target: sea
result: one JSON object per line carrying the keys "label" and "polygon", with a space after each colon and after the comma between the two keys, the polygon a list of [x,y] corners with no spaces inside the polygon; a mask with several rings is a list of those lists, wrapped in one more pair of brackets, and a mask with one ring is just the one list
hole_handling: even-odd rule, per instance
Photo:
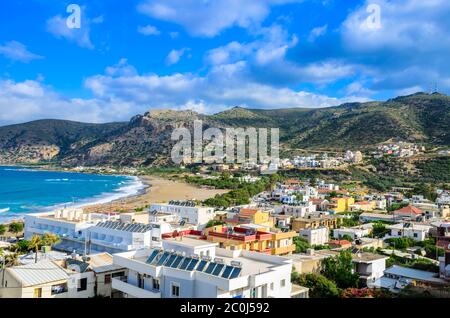
{"label": "sea", "polygon": [[24,167],[0,166],[0,224],[13,220],[22,219],[24,214],[44,212],[63,207],[81,207],[87,205],[104,203],[138,194],[144,190],[145,186],[137,177],[129,176],[102,175],[79,173],[46,171]]}

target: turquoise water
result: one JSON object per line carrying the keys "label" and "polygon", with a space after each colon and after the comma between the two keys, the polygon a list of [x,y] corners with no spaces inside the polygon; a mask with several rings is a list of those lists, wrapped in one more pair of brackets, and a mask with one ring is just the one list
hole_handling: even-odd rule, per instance
{"label": "turquoise water", "polygon": [[0,223],[12,219],[21,218],[23,214],[50,210],[56,207],[71,206],[80,206],[92,203],[103,203],[131,195],[137,194],[144,186],[136,177],[100,175],[64,172],[54,172],[30,169],[25,167],[6,167],[0,166]]}

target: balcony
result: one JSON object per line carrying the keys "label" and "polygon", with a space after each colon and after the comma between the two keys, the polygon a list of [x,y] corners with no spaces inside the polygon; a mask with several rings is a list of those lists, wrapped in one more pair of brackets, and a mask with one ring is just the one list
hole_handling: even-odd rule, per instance
{"label": "balcony", "polygon": [[139,287],[132,284],[128,283],[128,279],[125,275],[121,277],[117,277],[112,279],[112,288],[120,291],[130,296],[137,298],[161,298],[161,294],[160,292],[152,291],[147,290]]}

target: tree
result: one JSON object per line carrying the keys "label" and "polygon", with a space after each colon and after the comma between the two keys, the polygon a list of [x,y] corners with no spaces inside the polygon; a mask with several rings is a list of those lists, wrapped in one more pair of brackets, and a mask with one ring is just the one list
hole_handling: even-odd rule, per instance
{"label": "tree", "polygon": [[395,249],[401,250],[405,250],[405,249],[413,246],[417,243],[413,240],[409,238],[403,237],[399,237],[397,238],[390,238],[385,241],[387,243],[392,247]]}
{"label": "tree", "polygon": [[343,251],[335,257],[331,257],[327,258],[322,261],[322,267],[321,274],[327,278],[334,281],[339,288],[357,288],[359,284],[359,275],[353,272],[353,268],[352,255],[350,251]]}
{"label": "tree", "polygon": [[353,242],[353,238],[348,234],[344,234],[346,235],[343,235],[341,239],[344,240],[351,242]]}
{"label": "tree", "polygon": [[23,254],[23,253],[27,253],[30,249],[30,242],[27,240],[21,240],[17,242],[12,248],[15,252]]}
{"label": "tree", "polygon": [[6,226],[2,224],[0,224],[0,235],[4,235],[6,232]]}
{"label": "tree", "polygon": [[30,250],[34,250],[35,252],[35,263],[39,262],[38,261],[38,252],[42,245],[42,240],[40,236],[36,235],[34,235],[29,242],[29,246]]}
{"label": "tree", "polygon": [[380,222],[375,222],[377,223],[373,223],[373,236],[377,238],[382,238],[391,231],[385,227],[387,226]]}
{"label": "tree", "polygon": [[225,223],[225,222],[217,220],[211,220],[206,224],[205,228],[209,228],[220,225],[224,225]]}
{"label": "tree", "polygon": [[24,228],[24,224],[19,222],[12,222],[9,226],[9,231],[15,234],[22,232]]}
{"label": "tree", "polygon": [[60,237],[55,234],[51,233],[47,233],[43,235],[42,240],[43,246],[52,246],[60,242]]}
{"label": "tree", "polygon": [[20,265],[19,258],[19,254],[15,253],[11,253],[6,256],[6,265],[7,267],[11,267]]}
{"label": "tree", "polygon": [[293,241],[296,247],[295,252],[296,253],[304,253],[311,247],[307,240],[306,240],[303,238],[298,236],[293,238]]}
{"label": "tree", "polygon": [[51,246],[59,242],[60,240],[58,236],[54,234],[50,233],[47,233],[42,236],[34,235],[31,239],[29,243],[29,249],[35,251],[35,263],[39,262],[38,261],[38,255],[39,249],[43,246]]}
{"label": "tree", "polygon": [[294,282],[302,286],[309,288],[309,294],[311,298],[335,298],[339,297],[339,290],[335,283],[327,278],[320,274],[314,273],[308,274],[303,274],[298,277]]}

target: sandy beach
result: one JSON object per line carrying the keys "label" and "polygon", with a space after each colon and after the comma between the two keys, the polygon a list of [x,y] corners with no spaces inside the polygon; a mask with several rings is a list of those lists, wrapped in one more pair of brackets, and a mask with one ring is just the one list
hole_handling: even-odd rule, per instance
{"label": "sandy beach", "polygon": [[153,203],[162,203],[167,202],[170,200],[197,200],[201,201],[213,197],[217,194],[222,194],[228,192],[227,190],[211,189],[206,189],[178,181],[174,181],[157,176],[140,176],[140,180],[148,186],[143,193],[138,195],[113,201],[109,203],[93,205],[82,207],[87,212],[131,212],[136,210],[134,209],[144,208]]}

